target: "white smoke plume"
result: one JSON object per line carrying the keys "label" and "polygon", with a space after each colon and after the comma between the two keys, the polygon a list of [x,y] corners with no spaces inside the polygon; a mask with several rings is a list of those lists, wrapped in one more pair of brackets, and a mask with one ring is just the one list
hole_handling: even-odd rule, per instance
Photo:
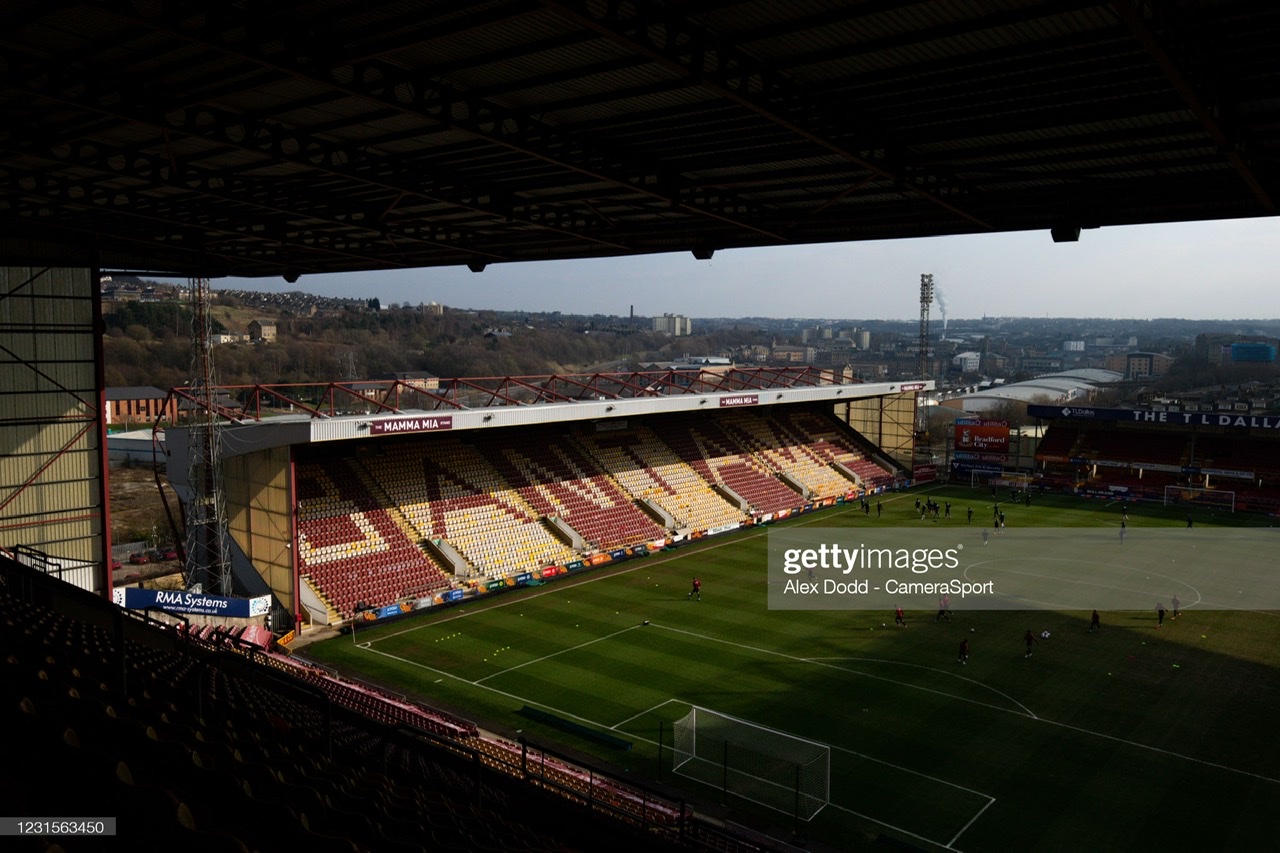
{"label": "white smoke plume", "polygon": [[935,285],[934,292],[934,298],[938,305],[940,314],[943,321],[942,333],[945,335],[947,327],[947,322],[948,308],[946,298],[942,290]]}

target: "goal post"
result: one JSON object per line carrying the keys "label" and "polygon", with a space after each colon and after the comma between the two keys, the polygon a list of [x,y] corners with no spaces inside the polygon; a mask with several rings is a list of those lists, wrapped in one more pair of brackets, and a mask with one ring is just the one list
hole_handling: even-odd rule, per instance
{"label": "goal post", "polygon": [[830,773],[830,746],[693,705],[688,714],[674,723],[674,772],[750,801],[806,821],[811,820],[829,801]]}
{"label": "goal post", "polygon": [[1230,512],[1235,512],[1235,500],[1236,494],[1234,490],[1229,490],[1182,485],[1168,485],[1164,487],[1163,506],[1188,506],[1211,507]]}

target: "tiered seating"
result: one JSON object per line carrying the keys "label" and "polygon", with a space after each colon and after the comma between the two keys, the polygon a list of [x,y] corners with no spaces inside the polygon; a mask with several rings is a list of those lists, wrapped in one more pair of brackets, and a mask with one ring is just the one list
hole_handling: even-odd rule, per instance
{"label": "tiered seating", "polygon": [[1080,446],[1081,453],[1087,458],[1129,463],[1137,465],[1142,463],[1172,465],[1182,465],[1188,442],[1188,436],[1184,433],[1172,431],[1144,431],[1133,429],[1091,429],[1086,433]]}
{"label": "tiered seating", "polygon": [[707,481],[645,426],[634,426],[625,431],[605,433],[580,433],[577,437],[583,445],[633,498],[651,501],[672,516],[678,527],[700,532],[741,522],[748,516],[725,500],[711,488]]}
{"label": "tiered seating", "polygon": [[575,552],[540,524],[538,511],[529,505],[516,488],[488,463],[481,453],[455,436],[435,436],[424,442],[391,443],[384,454],[361,462],[422,538],[444,539],[477,570],[493,578],[565,563],[577,558]]}
{"label": "tiered seating", "polygon": [[795,507],[802,499],[797,493],[777,479],[775,474],[724,431],[713,419],[689,417],[659,418],[652,423],[655,433],[709,482],[723,485],[746,500],[753,510],[760,513],[771,513]]}
{"label": "tiered seating", "polygon": [[1252,437],[1220,434],[1199,434],[1195,440],[1195,461],[1202,467],[1209,467],[1250,471],[1265,479],[1274,479],[1280,476],[1280,442]]}
{"label": "tiered seating", "polygon": [[[536,756],[551,772],[526,776],[511,761],[499,762],[474,748],[480,742],[473,728],[462,740],[416,733],[372,691],[354,690],[327,702],[311,685],[265,669],[255,658],[186,642],[173,631],[126,618],[122,629],[113,625],[120,617],[109,602],[0,558],[0,640],[7,652],[0,674],[0,722],[7,732],[0,750],[6,767],[46,768],[0,783],[9,811],[15,815],[112,814],[124,840],[146,848],[236,852],[298,848],[310,851],[512,850],[553,851],[676,845],[689,818],[678,804],[597,770],[587,771],[552,756]],[[4,590],[35,587],[35,600],[74,610],[76,616],[14,599]],[[349,710],[364,703],[376,718]]]}
{"label": "tiered seating", "polygon": [[387,510],[376,501],[345,460],[300,462],[297,473],[299,518],[298,557],[302,571],[340,613],[351,614],[359,601],[376,607],[446,587],[448,583],[438,565],[394,522]]}
{"label": "tiered seating", "polygon": [[1036,457],[1049,456],[1066,458],[1076,455],[1072,452],[1079,437],[1079,430],[1073,427],[1059,425],[1055,424],[1049,427],[1041,439],[1036,451]]}
{"label": "tiered seating", "polygon": [[840,463],[858,475],[866,489],[891,485],[894,479],[891,473],[866,457],[862,450],[855,445],[835,421],[825,416],[809,410],[798,410],[779,414],[779,419],[804,439],[813,452],[830,463]]}
{"label": "tiered seating", "polygon": [[852,484],[827,461],[798,437],[790,433],[783,422],[754,412],[738,411],[721,417],[720,424],[743,445],[774,470],[783,472],[807,488],[811,498],[837,497],[849,491]]}
{"label": "tiered seating", "polygon": [[547,430],[525,432],[518,441],[477,443],[479,448],[508,482],[517,486],[522,497],[542,516],[559,516],[597,549],[607,550],[660,538],[666,532],[635,506],[631,498],[585,454],[574,444]]}

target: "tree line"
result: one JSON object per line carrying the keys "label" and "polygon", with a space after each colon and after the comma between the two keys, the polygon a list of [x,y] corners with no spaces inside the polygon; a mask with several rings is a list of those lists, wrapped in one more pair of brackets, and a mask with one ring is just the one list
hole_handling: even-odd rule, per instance
{"label": "tree line", "polygon": [[[273,318],[266,311],[255,316],[277,322],[277,342],[269,344],[233,343],[213,347],[216,381],[222,385],[305,383],[363,380],[387,373],[427,372],[440,377],[528,375],[626,369],[638,362],[670,360],[684,354],[714,355],[736,346],[762,342],[763,332],[729,327],[698,336],[672,338],[642,330],[623,329],[589,318],[534,314],[516,321],[509,315],[482,311],[433,314],[411,307],[395,306],[384,311],[341,310],[303,318],[283,312]],[[180,386],[189,379],[194,355],[190,307],[177,303],[137,303],[118,303],[106,317],[104,345],[107,387],[151,385],[163,388]],[[226,329],[216,318],[212,323],[215,334]]]}

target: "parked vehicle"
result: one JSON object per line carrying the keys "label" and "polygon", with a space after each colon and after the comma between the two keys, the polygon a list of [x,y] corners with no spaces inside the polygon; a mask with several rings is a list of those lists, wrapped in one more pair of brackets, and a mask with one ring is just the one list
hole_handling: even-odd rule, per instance
{"label": "parked vehicle", "polygon": [[147,564],[152,560],[146,551],[140,551],[129,555],[129,562],[136,565]]}

